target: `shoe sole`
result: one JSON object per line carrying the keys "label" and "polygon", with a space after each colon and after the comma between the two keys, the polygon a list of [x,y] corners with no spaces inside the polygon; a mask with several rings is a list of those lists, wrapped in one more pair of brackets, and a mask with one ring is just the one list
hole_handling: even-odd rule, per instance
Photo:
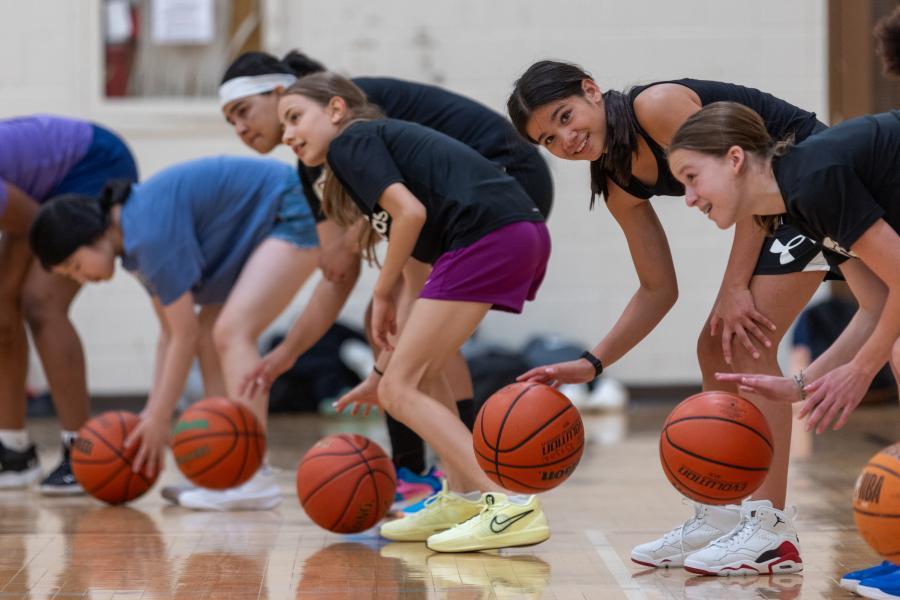
{"label": "shoe sole", "polygon": [[886,593],[879,589],[874,587],[859,585],[857,588],[856,593],[866,598],[873,600],[895,600],[900,597],[896,595]]}
{"label": "shoe sole", "polygon": [[856,592],[859,585],[860,580],[856,580],[844,579],[842,578],[839,583],[840,587],[847,590],[852,592]]}
{"label": "shoe sole", "polygon": [[[490,539],[490,543],[483,543],[475,545],[462,546],[449,548],[441,548],[430,545],[426,542],[426,546],[435,552],[448,553],[473,552],[505,548],[533,546],[542,543],[551,537],[549,527],[542,527],[524,532],[519,532],[510,536],[498,536]],[[524,538],[520,540],[516,538]]]}
{"label": "shoe sole", "polygon": [[421,533],[417,532],[406,535],[401,534],[397,535],[387,535],[380,530],[379,535],[383,538],[391,541],[400,542],[426,542],[429,537],[447,530],[453,526],[448,526],[447,528],[441,529],[435,529],[425,533]]}
{"label": "shoe sole", "polygon": [[261,511],[274,509],[281,503],[282,499],[280,498],[273,499],[244,500],[224,505],[215,504],[198,501],[193,501],[189,498],[179,498],[178,505],[192,510],[203,511],[232,512],[233,511]]}
{"label": "shoe sole", "polygon": [[41,475],[40,466],[35,468],[21,472],[9,472],[0,474],[0,490],[5,490],[22,489],[30,487],[40,479]]}
{"label": "shoe sole", "polygon": [[742,562],[716,568],[715,570],[705,569],[685,564],[684,569],[691,573],[708,576],[736,576],[768,574],[787,574],[799,572],[803,570],[803,566],[801,562],[796,562],[792,560],[779,559],[763,564]]}
{"label": "shoe sole", "polygon": [[79,485],[77,486],[72,486],[63,488],[50,486],[41,486],[39,489],[41,494],[45,496],[58,497],[83,495],[87,492]]}
{"label": "shoe sole", "polygon": [[659,561],[654,563],[649,560],[641,560],[632,556],[630,558],[632,562],[644,566],[655,568],[681,568],[684,564],[680,562],[670,561]]}

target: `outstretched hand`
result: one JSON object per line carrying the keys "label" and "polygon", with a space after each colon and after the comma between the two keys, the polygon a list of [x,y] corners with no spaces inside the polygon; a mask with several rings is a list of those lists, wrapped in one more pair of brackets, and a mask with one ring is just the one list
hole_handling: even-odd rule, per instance
{"label": "outstretched hand", "polygon": [[360,410],[363,409],[363,416],[369,416],[374,406],[377,409],[380,405],[377,392],[379,378],[372,373],[367,378],[350,391],[337,400],[334,405],[338,413],[342,413],[348,406],[352,406],[351,415],[357,416]]}
{"label": "outstretched hand", "polygon": [[579,383],[587,383],[593,380],[596,376],[595,368],[584,358],[575,360],[536,367],[517,377],[517,382],[533,382],[544,383],[553,387],[557,387],[562,384]]}

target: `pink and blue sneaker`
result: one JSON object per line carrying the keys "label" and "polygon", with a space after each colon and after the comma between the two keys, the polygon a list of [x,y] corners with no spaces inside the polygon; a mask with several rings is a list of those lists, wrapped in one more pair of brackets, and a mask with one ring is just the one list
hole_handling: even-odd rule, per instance
{"label": "pink and blue sneaker", "polygon": [[900,571],[900,567],[890,562],[885,560],[881,564],[864,569],[851,572],[843,576],[840,581],[840,586],[845,589],[855,592],[860,582],[865,579],[870,579],[877,578]]}
{"label": "pink and blue sneaker", "polygon": [[863,579],[857,586],[856,593],[866,598],[874,600],[900,600],[900,568],[895,567],[896,570],[890,573],[876,577]]}
{"label": "pink and blue sneaker", "polygon": [[[412,506],[423,504],[424,500],[441,490],[442,486],[441,479],[443,475],[436,467],[432,467],[424,474],[420,475],[405,467],[400,467],[397,472],[398,482],[395,495],[395,503],[415,501]],[[409,512],[410,506],[404,508],[402,512]]]}

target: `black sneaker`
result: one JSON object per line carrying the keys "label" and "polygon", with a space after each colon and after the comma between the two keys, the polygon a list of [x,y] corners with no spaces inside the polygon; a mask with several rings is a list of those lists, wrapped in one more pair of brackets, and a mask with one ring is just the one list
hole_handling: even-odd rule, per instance
{"label": "black sneaker", "polygon": [[0,441],[0,489],[26,488],[40,477],[40,467],[34,443],[24,451],[18,451],[5,447]]}
{"label": "black sneaker", "polygon": [[70,452],[70,447],[63,443],[63,453],[62,458],[59,464],[41,483],[40,490],[42,494],[55,496],[64,495],[76,495],[85,493],[83,489],[76,479],[72,470]]}

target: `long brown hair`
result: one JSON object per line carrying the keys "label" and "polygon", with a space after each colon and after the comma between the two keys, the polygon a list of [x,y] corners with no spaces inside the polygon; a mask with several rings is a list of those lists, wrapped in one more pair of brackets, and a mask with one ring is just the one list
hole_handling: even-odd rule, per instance
{"label": "long brown hair", "polygon": [[[745,152],[765,161],[785,154],[793,143],[793,135],[782,141],[773,140],[759,114],[744,105],[734,102],[716,102],[705,106],[686,120],[675,134],[667,151],[670,156],[675,150],[688,150],[723,158],[733,146],[739,146]],[[754,222],[770,234],[774,232],[780,221],[780,215],[754,215]]]}
{"label": "long brown hair", "polygon": [[[354,123],[383,118],[383,113],[376,105],[370,104],[364,92],[350,80],[337,74],[325,71],[311,74],[300,78],[285,90],[284,95],[297,94],[308,98],[325,107],[335,97],[342,98],[348,109],[348,116],[341,124],[342,130]],[[342,227],[349,227],[358,222],[364,215],[345,188],[326,164],[325,171],[322,210],[327,217]],[[381,237],[371,226],[361,228],[359,242],[364,258],[371,264],[378,264],[378,260],[374,249]]]}

